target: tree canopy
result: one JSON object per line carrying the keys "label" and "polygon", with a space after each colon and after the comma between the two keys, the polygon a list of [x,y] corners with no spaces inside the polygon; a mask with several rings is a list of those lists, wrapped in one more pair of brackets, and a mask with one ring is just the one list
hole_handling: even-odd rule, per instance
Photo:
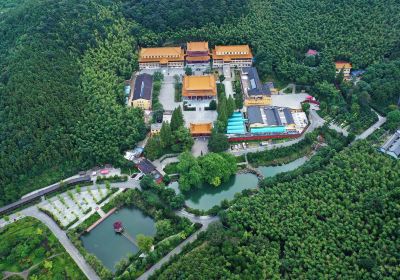
{"label": "tree canopy", "polygon": [[243,196],[221,215],[223,226],[214,226],[194,245],[152,277],[152,279],[175,279],[179,277],[187,279],[261,279],[284,278],[290,279],[309,278],[335,278],[360,279],[397,278],[399,261],[397,255],[399,243],[398,231],[400,171],[400,162],[378,152],[367,143],[363,142],[341,151],[323,169],[286,182],[269,185],[253,196]]}

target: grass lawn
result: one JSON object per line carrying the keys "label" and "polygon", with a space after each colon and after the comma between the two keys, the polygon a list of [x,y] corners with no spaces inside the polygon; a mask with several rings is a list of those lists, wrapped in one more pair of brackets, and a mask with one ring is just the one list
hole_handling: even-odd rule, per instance
{"label": "grass lawn", "polygon": [[86,279],[86,277],[65,250],[56,238],[46,226],[39,221],[33,218],[24,218],[7,226],[0,231],[0,274],[5,271],[16,272],[21,272],[38,264],[30,273],[29,279]]}

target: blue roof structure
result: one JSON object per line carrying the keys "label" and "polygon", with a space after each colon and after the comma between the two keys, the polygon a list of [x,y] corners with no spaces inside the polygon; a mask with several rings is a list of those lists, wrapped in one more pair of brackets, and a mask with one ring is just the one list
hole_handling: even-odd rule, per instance
{"label": "blue roof structure", "polygon": [[257,70],[255,67],[247,67],[242,69],[242,71],[247,74],[249,82],[250,89],[248,90],[248,94],[249,96],[256,95],[269,95],[271,94],[270,89],[269,87],[263,85],[260,80]]}
{"label": "blue roof structure", "polygon": [[291,112],[289,108],[284,108],[283,110],[285,117],[287,125],[288,124],[295,124],[292,113]]}
{"label": "blue roof structure", "polygon": [[145,73],[137,76],[135,80],[134,91],[133,96],[133,100],[142,99],[151,100],[152,89],[153,77],[150,75]]}
{"label": "blue roof structure", "polygon": [[227,134],[245,134],[246,132],[245,124],[245,120],[240,112],[234,112],[230,118],[228,120],[227,130]]}
{"label": "blue roof structure", "polygon": [[266,107],[265,109],[264,107],[265,116],[266,114],[267,124],[270,126],[281,126],[282,124],[279,114],[277,109],[273,107]]}
{"label": "blue roof structure", "polygon": [[351,72],[351,76],[356,77],[358,77],[362,75],[367,71],[363,70],[352,70]]}
{"label": "blue roof structure", "polygon": [[255,128],[251,128],[251,133],[258,134],[272,134],[285,133],[286,131],[285,127],[281,126],[274,126],[276,127],[271,127]]}
{"label": "blue roof structure", "polygon": [[260,107],[256,106],[250,106],[248,107],[247,108],[247,115],[249,122],[249,124],[262,123],[263,123],[262,115],[261,114]]}

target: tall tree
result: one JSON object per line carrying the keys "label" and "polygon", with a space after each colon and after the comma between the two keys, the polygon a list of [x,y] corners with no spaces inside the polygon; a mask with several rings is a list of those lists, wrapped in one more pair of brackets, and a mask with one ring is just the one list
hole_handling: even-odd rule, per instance
{"label": "tall tree", "polygon": [[179,129],[178,128],[183,126],[184,125],[184,121],[182,111],[180,106],[177,108],[175,108],[172,115],[170,127],[172,132],[174,132]]}
{"label": "tall tree", "polygon": [[167,146],[171,145],[172,139],[172,135],[171,128],[169,124],[170,123],[164,122],[162,125],[160,132],[160,134],[161,146],[164,148],[169,147]]}
{"label": "tall tree", "polygon": [[179,179],[179,187],[181,191],[188,191],[194,187],[199,187],[202,181],[202,176],[201,169],[195,157],[189,152],[183,152],[179,157],[179,162],[177,166],[178,173],[180,174]]}
{"label": "tall tree", "polygon": [[149,236],[146,236],[142,234],[138,234],[136,237],[136,239],[139,249],[145,252],[145,253],[149,253],[153,245],[154,240],[153,237]]}
{"label": "tall tree", "polygon": [[226,151],[229,147],[229,144],[227,136],[223,133],[219,133],[216,129],[213,129],[211,136],[208,143],[208,147],[211,152],[222,152]]}
{"label": "tall tree", "polygon": [[233,96],[229,96],[228,100],[227,101],[227,116],[230,117],[233,113],[236,107],[235,100],[231,97]]}
{"label": "tall tree", "polygon": [[190,150],[194,142],[190,132],[189,129],[186,128],[182,126],[181,126],[173,133],[172,142],[173,142],[172,147],[171,147],[174,152],[179,152],[187,150]]}

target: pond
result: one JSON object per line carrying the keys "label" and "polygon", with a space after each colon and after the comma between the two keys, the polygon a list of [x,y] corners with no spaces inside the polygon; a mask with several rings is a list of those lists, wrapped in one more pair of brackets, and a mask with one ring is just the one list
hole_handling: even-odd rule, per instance
{"label": "pond", "polygon": [[303,157],[286,164],[285,164],[278,166],[267,166],[269,167],[262,166],[258,167],[258,170],[266,177],[270,177],[274,176],[279,173],[284,172],[292,171],[293,170],[304,164],[308,159],[307,157]]}
{"label": "pond", "polygon": [[[238,174],[233,176],[226,182],[217,187],[212,186],[207,184],[202,184],[201,188],[192,190],[185,194],[185,203],[188,207],[203,210],[207,210],[211,208],[216,205],[219,205],[221,201],[225,199],[229,200],[233,199],[235,194],[243,190],[248,189],[252,189],[257,187],[258,181],[257,177],[253,174]],[[168,185],[177,191],[179,191],[177,182],[174,182]]]}
{"label": "pond", "polygon": [[136,235],[141,233],[147,236],[153,236],[156,234],[155,221],[150,217],[145,215],[141,210],[134,208],[124,208],[117,211],[107,218],[89,233],[81,236],[81,238],[83,245],[88,252],[95,255],[107,268],[114,272],[115,270],[115,265],[123,258],[131,254],[136,254],[139,250],[135,244],[134,244],[122,235],[114,232],[113,225],[117,220],[121,221],[124,227],[124,233],[126,234],[135,241],[136,239]]}
{"label": "pond", "polygon": [[[238,174],[231,177],[229,181],[217,187],[212,186],[204,183],[200,188],[192,190],[184,194],[185,198],[185,203],[188,207],[201,210],[210,210],[213,206],[218,205],[225,199],[232,200],[235,194],[247,189],[253,189],[257,187],[258,181],[257,177],[253,174]],[[287,172],[295,169],[303,164],[307,161],[307,157],[303,157],[286,164],[279,166],[259,167],[260,172],[266,177],[271,177],[282,172]],[[179,192],[178,184],[177,182],[173,182],[168,186]]]}

